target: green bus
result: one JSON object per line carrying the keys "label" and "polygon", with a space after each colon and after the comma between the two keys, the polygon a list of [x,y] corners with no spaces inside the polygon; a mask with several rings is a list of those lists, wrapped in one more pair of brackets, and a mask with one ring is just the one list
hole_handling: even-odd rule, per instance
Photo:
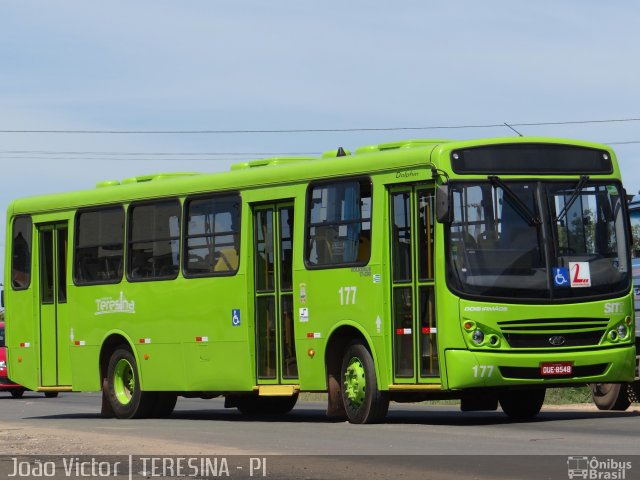
{"label": "green bus", "polygon": [[300,392],[327,392],[328,415],[347,418],[351,423],[370,423],[384,420],[390,403],[459,398],[462,411],[501,409],[514,420],[535,417],[543,404],[546,388],[633,380],[635,356],[629,219],[615,154],[605,145],[559,139],[522,137],[465,141],[411,140],[361,147],[352,152],[340,148],[316,157],[271,158],[236,164],[227,172],[210,174],[160,174],[99,183],[95,189],[15,200],[8,206],[5,290],[8,363],[11,378],[35,391],[102,391],[102,415],[122,418],[167,416],[173,411],[177,396],[225,397],[225,405],[250,415],[284,414],[293,408]]}

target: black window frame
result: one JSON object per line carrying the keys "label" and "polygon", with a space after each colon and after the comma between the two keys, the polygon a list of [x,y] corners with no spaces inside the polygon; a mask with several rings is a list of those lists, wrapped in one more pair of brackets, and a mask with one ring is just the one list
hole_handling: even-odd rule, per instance
{"label": "black window frame", "polygon": [[[216,277],[229,277],[237,275],[241,266],[241,250],[243,213],[244,209],[243,205],[242,196],[240,191],[227,191],[187,196],[184,200],[182,212],[181,269],[183,277],[188,279]],[[189,253],[188,243],[189,239],[199,237],[203,238],[207,236],[203,234],[191,235],[188,234],[189,222],[189,209],[192,202],[196,201],[222,199],[222,198],[236,197],[239,206],[237,222],[237,230],[225,233],[220,235],[237,235],[237,241],[233,242],[237,245],[236,253],[238,260],[235,270],[203,272],[201,273],[188,272],[189,261],[188,257]],[[218,234],[214,234],[213,237],[217,236]]]}
{"label": "black window frame", "polygon": [[[125,252],[125,275],[128,282],[133,283],[155,281],[175,280],[179,275],[181,270],[182,252],[182,222],[184,210],[179,197],[167,197],[157,199],[131,202],[127,208],[125,234],[126,239]],[[178,240],[178,265],[175,274],[144,277],[136,277],[132,275],[131,264],[133,257],[132,244],[137,243],[153,243],[163,241],[173,241]],[[178,233],[177,237],[157,238],[152,238],[140,241],[132,241],[133,229],[133,210],[138,207],[145,207],[173,203],[177,204],[178,218]]]}
{"label": "black window frame", "polygon": [[[74,221],[73,261],[73,281],[75,286],[84,286],[99,285],[118,284],[122,283],[126,266],[126,225],[127,221],[126,216],[126,210],[123,204],[111,204],[98,207],[93,207],[78,209],[75,214]],[[123,226],[122,239],[122,265],[121,272],[118,278],[107,280],[90,281],[80,280],[78,277],[78,247],[80,223],[80,216],[86,213],[104,212],[109,210],[120,210],[123,216],[122,221]],[[103,246],[99,243],[98,247]]]}
{"label": "black window frame", "polygon": [[[11,227],[11,272],[12,272],[10,281],[12,290],[15,291],[19,291],[26,290],[30,288],[33,275],[32,276],[33,262],[33,221],[31,215],[18,215],[13,220]],[[14,242],[15,240],[14,235],[16,222],[23,219],[28,219],[30,226],[30,236],[27,242],[28,244],[28,253],[27,258],[28,264],[27,266],[28,270],[26,273],[28,278],[24,286],[16,286],[13,277],[15,257],[14,252]]]}
{"label": "black window frame", "polygon": [[[315,181],[308,184],[305,196],[305,215],[304,236],[303,240],[304,244],[303,257],[306,270],[319,270],[343,268],[360,267],[368,265],[371,259],[371,255],[373,238],[374,186],[370,176],[357,176],[353,177],[341,177],[327,180]],[[314,188],[354,182],[366,183],[369,187],[370,195],[370,214],[368,219],[361,218],[356,222],[349,223],[364,223],[368,221],[370,225],[369,232],[369,238],[370,246],[367,258],[364,260],[354,262],[324,263],[319,265],[310,263],[309,256],[311,252],[310,243],[310,229],[319,224],[311,224],[311,212],[313,204],[311,200],[312,193]],[[341,225],[346,223],[344,222],[330,224]]]}

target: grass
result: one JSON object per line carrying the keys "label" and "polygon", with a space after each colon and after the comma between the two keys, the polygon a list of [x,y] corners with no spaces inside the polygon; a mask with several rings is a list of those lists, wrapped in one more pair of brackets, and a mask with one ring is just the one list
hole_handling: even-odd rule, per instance
{"label": "grass", "polygon": [[588,386],[584,386],[580,387],[558,388],[547,389],[545,400],[545,404],[553,405],[564,404],[592,403],[591,390]]}

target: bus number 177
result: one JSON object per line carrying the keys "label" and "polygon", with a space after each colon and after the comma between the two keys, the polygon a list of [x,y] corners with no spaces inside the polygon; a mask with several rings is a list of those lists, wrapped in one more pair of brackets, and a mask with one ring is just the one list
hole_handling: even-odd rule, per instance
{"label": "bus number 177", "polygon": [[340,300],[340,304],[343,305],[356,304],[356,298],[357,286],[348,286],[346,287],[341,287],[339,290]]}
{"label": "bus number 177", "polygon": [[476,365],[472,367],[474,373],[474,377],[476,378],[481,377],[479,378],[491,377],[494,369],[494,365]]}

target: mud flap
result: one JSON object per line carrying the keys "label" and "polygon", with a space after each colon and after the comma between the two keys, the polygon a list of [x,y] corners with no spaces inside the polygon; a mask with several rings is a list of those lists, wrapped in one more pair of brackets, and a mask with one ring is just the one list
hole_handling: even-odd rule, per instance
{"label": "mud flap", "polygon": [[338,419],[346,419],[347,417],[344,404],[342,397],[339,379],[336,378],[333,374],[329,374],[327,382],[328,384],[328,403],[326,415],[331,418]]}
{"label": "mud flap", "polygon": [[100,414],[102,418],[114,418],[115,414],[113,410],[110,402],[108,398],[108,381],[106,377],[102,381],[102,397],[101,412]]}

